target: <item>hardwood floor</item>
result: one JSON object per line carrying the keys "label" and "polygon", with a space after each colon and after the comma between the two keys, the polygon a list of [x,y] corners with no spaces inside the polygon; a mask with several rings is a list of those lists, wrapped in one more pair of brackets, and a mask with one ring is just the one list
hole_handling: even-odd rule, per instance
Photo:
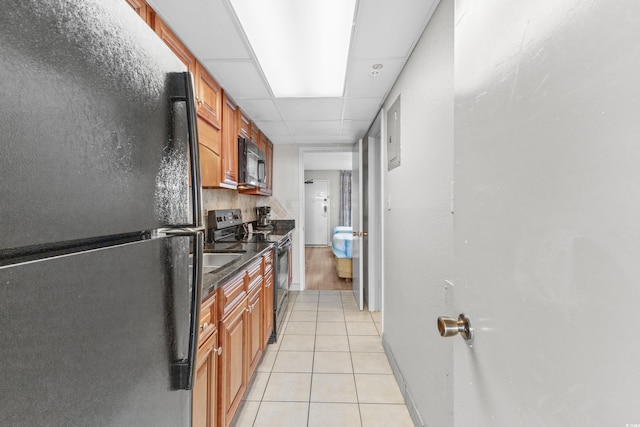
{"label": "hardwood floor", "polygon": [[336,269],[336,259],[330,247],[315,247],[307,246],[305,249],[305,290],[352,290],[353,285],[351,280],[347,281],[337,276]]}

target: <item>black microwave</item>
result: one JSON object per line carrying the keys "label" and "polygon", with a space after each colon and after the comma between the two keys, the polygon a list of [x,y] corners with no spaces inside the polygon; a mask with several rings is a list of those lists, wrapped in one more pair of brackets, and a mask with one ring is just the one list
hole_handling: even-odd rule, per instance
{"label": "black microwave", "polygon": [[247,188],[263,187],[266,185],[265,178],[266,173],[265,156],[263,152],[258,149],[257,145],[252,142],[248,139],[243,137],[238,137],[238,167],[239,177],[238,188],[242,189]]}

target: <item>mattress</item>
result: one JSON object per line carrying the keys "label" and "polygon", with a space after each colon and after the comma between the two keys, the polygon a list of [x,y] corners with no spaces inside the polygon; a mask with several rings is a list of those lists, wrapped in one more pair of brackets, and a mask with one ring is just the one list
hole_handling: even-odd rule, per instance
{"label": "mattress", "polygon": [[337,233],[333,235],[332,240],[332,250],[337,258],[352,258],[352,251],[351,251],[353,235],[345,232],[343,233]]}
{"label": "mattress", "polygon": [[335,228],[334,226],[333,234],[341,233],[345,233],[352,234],[352,227],[350,226],[336,226]]}

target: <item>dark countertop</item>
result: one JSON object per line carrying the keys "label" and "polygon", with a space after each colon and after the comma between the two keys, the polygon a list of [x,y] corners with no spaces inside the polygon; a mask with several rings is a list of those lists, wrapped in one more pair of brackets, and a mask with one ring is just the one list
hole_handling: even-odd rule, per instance
{"label": "dark countertop", "polygon": [[225,282],[225,281],[244,268],[253,261],[275,247],[279,242],[283,240],[293,232],[295,228],[277,228],[270,236],[270,241],[266,241],[250,243],[235,242],[231,245],[228,243],[206,243],[204,249],[204,253],[242,253],[239,259],[228,264],[215,271],[203,274],[202,295],[203,300],[206,298]]}

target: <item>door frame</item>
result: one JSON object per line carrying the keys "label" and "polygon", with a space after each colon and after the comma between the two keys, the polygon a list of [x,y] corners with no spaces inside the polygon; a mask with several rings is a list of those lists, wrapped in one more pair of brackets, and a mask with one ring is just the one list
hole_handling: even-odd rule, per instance
{"label": "door frame", "polygon": [[[368,268],[368,304],[370,311],[379,311],[384,312],[384,265],[383,261],[384,257],[384,209],[383,205],[384,195],[384,168],[386,164],[385,158],[386,150],[382,149],[382,141],[386,140],[385,120],[386,116],[385,110],[381,108],[366,135],[369,145],[368,151],[369,155],[368,179],[368,231],[369,235],[365,243],[368,247],[368,258],[367,262]],[[378,143],[372,144],[372,138]]]}
{"label": "door frame", "polygon": [[305,196],[304,157],[305,153],[352,152],[352,144],[340,144],[338,145],[333,145],[315,146],[311,145],[298,147],[299,158],[298,161],[298,212],[299,229],[298,236],[298,262],[300,274],[300,285],[299,290],[302,291],[305,289]]}

